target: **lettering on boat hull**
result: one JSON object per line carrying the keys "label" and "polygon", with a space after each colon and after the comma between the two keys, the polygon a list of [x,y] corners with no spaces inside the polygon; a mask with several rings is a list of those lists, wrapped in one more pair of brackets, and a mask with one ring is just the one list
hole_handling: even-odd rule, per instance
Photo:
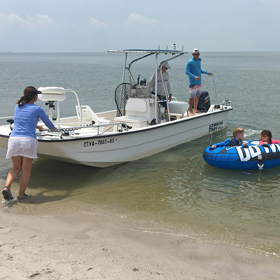
{"label": "lettering on boat hull", "polygon": [[212,123],[214,124],[209,125],[209,132],[217,130],[223,128],[223,121],[219,121],[221,122]]}

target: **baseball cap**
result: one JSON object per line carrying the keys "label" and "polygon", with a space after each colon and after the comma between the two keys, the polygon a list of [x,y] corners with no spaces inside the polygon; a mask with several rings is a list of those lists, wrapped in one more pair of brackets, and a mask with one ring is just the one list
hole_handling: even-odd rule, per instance
{"label": "baseball cap", "polygon": [[162,67],[166,67],[164,68],[169,69],[171,68],[166,60],[162,65]]}
{"label": "baseball cap", "polygon": [[34,96],[42,93],[40,92],[42,91],[37,90],[34,86],[29,86],[25,88],[24,91],[24,95],[27,96]]}
{"label": "baseball cap", "polygon": [[192,54],[200,54],[199,50],[196,48],[194,48],[192,52]]}

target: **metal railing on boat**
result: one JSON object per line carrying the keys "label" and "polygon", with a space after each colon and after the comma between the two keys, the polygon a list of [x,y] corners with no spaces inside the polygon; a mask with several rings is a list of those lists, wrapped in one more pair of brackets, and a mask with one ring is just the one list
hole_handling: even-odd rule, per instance
{"label": "metal railing on boat", "polygon": [[[62,132],[63,133],[66,133],[71,131],[75,131],[81,129],[92,129],[97,128],[97,135],[101,135],[109,131],[112,127],[117,126],[121,126],[122,129],[116,131],[120,132],[124,129],[128,130],[132,128],[128,125],[124,123],[120,122],[117,122],[115,123],[102,124],[94,125],[75,126],[71,126],[63,128],[59,128],[55,130],[46,129],[42,130],[40,130],[40,134],[36,134],[43,136],[46,131],[48,134],[49,135],[54,134],[52,135],[57,135],[58,132],[61,132],[61,136],[63,136]],[[101,126],[102,127],[109,127],[108,129],[100,131]],[[60,125],[67,125],[67,123],[60,123]]]}

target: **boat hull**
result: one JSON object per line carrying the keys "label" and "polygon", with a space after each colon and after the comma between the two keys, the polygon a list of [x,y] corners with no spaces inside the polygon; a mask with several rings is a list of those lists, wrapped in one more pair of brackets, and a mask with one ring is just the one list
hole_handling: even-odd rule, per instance
{"label": "boat hull", "polygon": [[[186,118],[138,129],[88,137],[75,138],[67,137],[57,137],[57,139],[44,137],[38,137],[38,156],[61,161],[87,165],[101,168],[136,160],[156,154],[181,144],[218,130],[225,128],[228,114],[231,109],[226,109],[212,113],[205,113],[194,117]],[[3,135],[0,130],[0,145],[7,148],[8,135]]]}

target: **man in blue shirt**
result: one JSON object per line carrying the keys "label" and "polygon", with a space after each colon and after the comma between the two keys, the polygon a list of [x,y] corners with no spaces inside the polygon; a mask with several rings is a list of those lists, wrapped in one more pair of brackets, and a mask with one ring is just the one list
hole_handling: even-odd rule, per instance
{"label": "man in blue shirt", "polygon": [[211,76],[213,75],[211,72],[205,71],[201,69],[201,60],[199,57],[200,54],[198,49],[195,48],[192,52],[192,56],[193,56],[187,63],[185,72],[187,76],[188,74],[189,80],[189,93],[190,91],[189,106],[190,114],[191,116],[196,115],[193,113],[199,113],[201,112],[197,110],[197,106],[202,87],[201,82],[201,73],[206,74]]}

